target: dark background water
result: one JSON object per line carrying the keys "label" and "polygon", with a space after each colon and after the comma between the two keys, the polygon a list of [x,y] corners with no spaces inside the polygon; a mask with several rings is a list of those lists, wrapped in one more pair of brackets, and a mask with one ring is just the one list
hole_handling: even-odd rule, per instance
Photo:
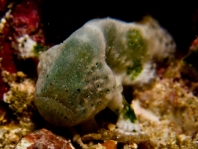
{"label": "dark background water", "polygon": [[158,20],[160,24],[170,32],[174,38],[179,50],[186,51],[190,45],[192,41],[198,34],[198,2],[194,1],[187,1],[183,2],[179,1],[144,1],[140,0],[132,1],[121,1],[113,2],[105,1],[107,2],[97,1],[88,2],[80,1],[82,2],[74,1],[68,1],[60,0],[56,1],[48,0],[43,0],[41,4],[41,12],[42,20],[47,39],[47,42],[59,43],[66,39],[69,35],[88,21],[94,18],[99,18],[110,17],[129,22],[141,20],[142,17],[149,14]]}

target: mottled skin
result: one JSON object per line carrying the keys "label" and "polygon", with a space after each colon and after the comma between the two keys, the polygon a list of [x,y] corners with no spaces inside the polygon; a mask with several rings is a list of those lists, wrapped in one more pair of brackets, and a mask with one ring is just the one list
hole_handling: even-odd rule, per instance
{"label": "mottled skin", "polygon": [[[145,64],[149,66],[153,64],[155,59],[158,59],[159,55],[158,49],[162,51],[165,49],[164,44],[171,44],[171,38],[165,31],[161,29],[155,21],[151,19],[145,23],[140,24],[134,23],[127,23],[111,19],[99,19],[97,20],[92,20],[76,31],[62,43],[51,48],[42,54],[38,68],[39,76],[36,86],[35,101],[37,107],[41,115],[48,121],[53,124],[60,126],[73,126],[92,118],[99,112],[105,108],[108,107],[119,116],[117,124],[118,128],[127,131],[140,131],[137,119],[133,110],[125,100],[122,95],[122,84],[132,85],[138,83],[138,76],[141,76],[141,72],[144,72]],[[173,52],[174,44],[168,48],[168,55]],[[147,83],[151,78],[148,77],[147,81],[140,83]],[[155,42],[161,42],[158,38],[162,38],[162,44]],[[167,57],[163,54],[162,58]],[[165,33],[167,37],[164,37]]]}

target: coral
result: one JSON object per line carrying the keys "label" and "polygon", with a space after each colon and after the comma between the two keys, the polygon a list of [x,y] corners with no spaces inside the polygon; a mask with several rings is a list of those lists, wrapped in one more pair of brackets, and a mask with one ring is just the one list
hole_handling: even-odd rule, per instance
{"label": "coral", "polygon": [[[20,59],[18,58],[33,58],[37,57],[39,50],[43,48],[45,41],[43,34],[40,28],[40,22],[37,4],[39,4],[35,1],[31,1],[23,1],[19,6],[16,1],[16,3],[7,3],[10,1],[0,1],[0,11],[4,11],[1,13],[0,28],[0,67],[0,75],[1,73],[0,82],[0,133],[0,148],[14,148],[17,142],[25,135],[30,132],[35,131],[36,127],[32,120],[32,116],[36,114],[36,109],[33,102],[33,95],[35,87],[35,82],[31,79],[27,77],[24,73],[19,71],[18,69],[22,65],[18,66]],[[17,39],[26,35],[33,40],[32,41],[36,43],[34,50],[36,55],[31,55],[23,54],[27,51],[20,52]],[[25,55],[25,57],[19,56],[21,55]],[[23,13],[26,11],[29,13]]]}
{"label": "coral", "polygon": [[45,42],[45,38],[44,37],[43,32],[40,28],[40,20],[39,9],[37,5],[39,4],[39,1],[35,1],[31,0],[26,1],[24,0],[22,3],[13,8],[11,15],[12,16],[10,20],[12,24],[12,26],[15,31],[15,40],[16,40],[13,44],[17,54],[19,57],[25,59],[38,57],[39,53],[40,52],[44,51],[46,49],[45,46],[43,46]]}
{"label": "coral", "polygon": [[[9,30],[9,25],[7,23],[7,19],[9,15],[9,10],[7,14],[1,19],[0,26],[0,34],[1,32],[2,36],[0,36],[0,43],[1,41],[0,50],[0,61],[1,65],[0,69],[0,73],[2,73],[2,70],[5,70],[11,73],[15,73],[16,71],[16,67],[14,63],[13,65],[13,52],[11,46],[12,45],[8,43],[12,37],[12,36]],[[3,95],[7,90],[8,92],[8,88],[6,84],[3,80],[1,76],[0,78],[0,99],[2,99]]]}
{"label": "coral", "polygon": [[0,8],[0,13],[1,11],[4,12],[9,1],[10,0],[0,0],[0,5],[1,3]]}
{"label": "coral", "polygon": [[119,116],[117,123],[117,131],[123,132],[139,132],[141,131],[137,120],[133,110],[130,105],[126,102],[121,93],[122,85],[132,85],[136,84],[140,86],[151,81],[155,76],[155,69],[156,61],[161,61],[165,58],[171,57],[175,50],[175,45],[170,35],[163,29],[162,29],[154,19],[147,17],[140,23],[127,23],[108,18],[106,19],[96,19],[88,22],[82,27],[75,32],[61,44],[54,46],[42,54],[40,58],[40,62],[38,68],[39,77],[36,84],[35,103],[41,115],[48,121],[53,124],[60,126],[73,126],[91,119],[99,112],[105,108],[108,107]]}
{"label": "coral", "polygon": [[[29,0],[27,1],[24,0],[21,4],[16,5],[12,3],[8,5],[8,9],[7,11],[1,19],[0,22],[0,32],[2,36],[0,36],[0,40],[1,44],[0,49],[1,67],[0,72],[1,74],[4,70],[9,72],[10,73],[15,73],[17,72],[17,68],[14,57],[17,54],[19,57],[24,59],[29,58],[34,58],[38,57],[38,53],[41,51],[45,50],[45,47],[43,46],[45,42],[44,36],[42,31],[40,28],[40,19],[38,7],[37,8],[38,1]],[[9,90],[9,86],[3,80],[1,76],[0,79],[0,99],[4,98],[3,97],[3,94]],[[9,1],[2,1],[0,8],[1,6],[5,7],[8,2]],[[18,39],[24,39],[22,38],[26,37],[26,42],[23,43],[24,47],[22,46],[22,42],[22,41]],[[35,43],[33,45],[33,47],[31,43]]]}
{"label": "coral", "polygon": [[[34,107],[33,100],[35,88],[34,83],[32,80],[28,79],[24,79],[25,77],[25,75],[21,72],[16,73],[18,74],[12,74],[12,75],[7,72],[4,71],[3,74],[4,78],[6,81],[10,86],[10,90],[6,93],[4,94],[3,99],[4,102],[9,104],[9,108],[12,109],[15,114],[23,114],[33,112]],[[21,81],[20,82],[16,82],[17,79],[21,79]]]}
{"label": "coral", "polygon": [[99,133],[93,133],[87,134],[83,136],[82,135],[82,139],[83,141],[96,140],[114,140],[121,143],[134,143],[139,144],[145,142],[149,142],[149,138],[146,134],[142,133],[138,134],[130,134],[130,135],[114,131],[107,130],[103,129],[101,129],[97,132]]}
{"label": "coral", "polygon": [[39,25],[40,19],[38,7],[38,2],[40,1],[27,0],[23,0],[22,3],[17,5],[13,10],[12,17],[13,15],[13,27],[19,36],[21,36],[25,34],[31,34],[38,30],[40,23]]}
{"label": "coral", "polygon": [[[7,104],[9,109],[1,107],[0,108],[1,115],[0,126],[0,131],[1,137],[0,144],[0,148],[14,148],[15,145],[23,136],[32,131],[36,128],[35,124],[33,123],[31,119],[36,109],[33,103],[34,92],[35,88],[34,85],[34,81],[31,80],[26,78],[26,75],[21,72],[14,73],[10,73],[6,71],[3,71],[2,74],[4,78],[4,82],[6,82],[10,87],[9,91],[5,93],[3,97],[4,105]],[[8,117],[8,111],[12,110],[12,114]],[[12,115],[12,119],[10,116]]]}
{"label": "coral", "polygon": [[13,50],[10,43],[11,43],[13,36],[11,32],[10,31],[10,27],[7,21],[9,19],[10,15],[10,9],[1,20],[0,23],[0,34],[1,32],[2,36],[0,36],[1,45],[0,47],[1,51],[0,49],[1,65],[1,69],[5,70],[11,73],[17,72],[16,71],[16,66],[12,63],[13,61]]}
{"label": "coral", "polygon": [[143,130],[146,134],[150,136],[151,141],[155,142],[156,147],[160,147],[181,148],[182,146],[186,148],[192,147],[193,148],[197,148],[197,143],[192,143],[192,137],[197,133],[198,125],[198,119],[197,121],[198,113],[197,109],[198,103],[198,98],[191,93],[187,93],[186,89],[181,86],[182,82],[174,82],[173,79],[163,78],[162,80],[158,80],[153,87],[144,91],[140,91],[136,90],[135,97],[133,102],[133,106],[137,115],[138,116]]}
{"label": "coral", "polygon": [[45,129],[42,129],[33,133],[30,133],[23,138],[16,146],[16,149],[29,149],[40,148],[57,149],[74,149],[74,148],[70,142],[70,141],[67,140],[61,137],[56,135],[49,131]]}
{"label": "coral", "polygon": [[17,125],[13,123],[10,124],[5,126],[0,126],[0,148],[9,149],[14,149],[16,144],[20,141],[21,138],[33,130],[31,129],[26,127],[25,129],[25,127],[21,125]]}

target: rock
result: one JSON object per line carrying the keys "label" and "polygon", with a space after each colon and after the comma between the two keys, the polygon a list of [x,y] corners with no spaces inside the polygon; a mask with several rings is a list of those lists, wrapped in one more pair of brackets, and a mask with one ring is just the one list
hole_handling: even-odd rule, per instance
{"label": "rock", "polygon": [[74,149],[70,141],[63,138],[54,134],[50,131],[46,129],[41,129],[41,130],[31,133],[27,135],[23,138],[22,137],[21,141],[17,144],[15,149],[36,149],[46,149],[44,148],[53,149]]}

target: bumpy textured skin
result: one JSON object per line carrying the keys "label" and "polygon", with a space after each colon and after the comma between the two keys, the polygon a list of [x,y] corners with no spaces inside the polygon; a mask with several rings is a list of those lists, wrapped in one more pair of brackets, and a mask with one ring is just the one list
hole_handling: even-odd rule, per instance
{"label": "bumpy textured skin", "polygon": [[[83,122],[95,116],[100,111],[107,107],[108,107],[119,115],[118,126],[123,127],[125,130],[138,129],[140,128],[131,128],[129,122],[133,125],[137,122],[133,111],[123,98],[122,93],[122,85],[128,85],[149,83],[149,82],[154,76],[154,67],[155,61],[162,60],[171,55],[174,51],[175,45],[170,36],[167,32],[160,28],[156,21],[151,18],[146,19],[140,23],[128,23],[108,18],[106,19],[96,19],[88,22],[82,27],[76,31],[62,43],[51,48],[42,54],[38,68],[39,77],[36,85],[35,102],[41,115],[48,121],[56,125],[65,126],[72,126]],[[133,114],[132,118],[129,114]],[[126,121],[126,125],[122,123]]]}

